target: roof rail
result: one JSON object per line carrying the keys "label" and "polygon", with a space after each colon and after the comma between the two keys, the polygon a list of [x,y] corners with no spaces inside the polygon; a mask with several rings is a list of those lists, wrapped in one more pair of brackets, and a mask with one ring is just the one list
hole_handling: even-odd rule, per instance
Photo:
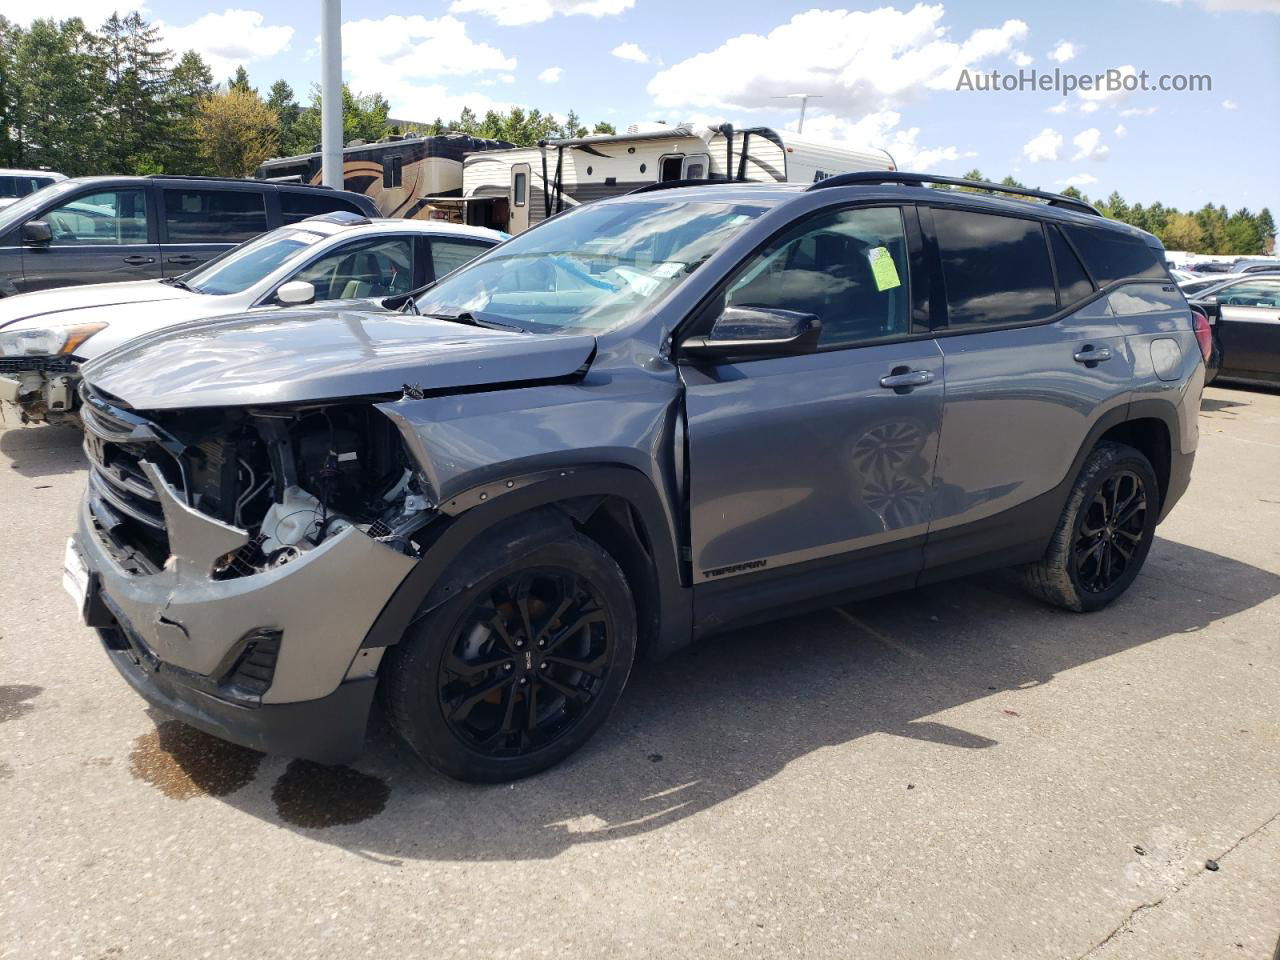
{"label": "roof rail", "polygon": [[144,174],[147,179],[199,182],[220,182],[225,183],[254,184],[271,183],[275,185],[283,185],[296,188],[321,189],[329,190],[334,189],[326,185],[296,182],[283,184],[279,181],[268,178],[255,178],[202,175],[168,174]]}
{"label": "roof rail", "polygon": [[669,189],[717,184],[723,185],[731,181],[704,179],[687,179],[664,181],[656,181],[628,191],[626,195],[633,195],[659,191]]}
{"label": "roof rail", "polygon": [[883,184],[896,183],[919,186],[934,184],[969,187],[980,190],[1045,200],[1049,205],[1067,208],[1097,216],[1103,216],[1098,210],[1082,200],[1059,194],[1021,187],[1010,186],[984,181],[966,180],[962,178],[893,171],[865,171],[838,174],[816,182],[806,189],[810,191],[834,187],[861,184]]}

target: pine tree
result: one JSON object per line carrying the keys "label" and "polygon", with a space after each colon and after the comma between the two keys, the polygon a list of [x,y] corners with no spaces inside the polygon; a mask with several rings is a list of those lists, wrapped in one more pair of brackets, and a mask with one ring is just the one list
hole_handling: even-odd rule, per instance
{"label": "pine tree", "polygon": [[214,91],[213,75],[209,67],[195,51],[188,51],[182,55],[170,74],[166,89],[165,108],[167,119],[167,131],[164,139],[163,166],[165,172],[179,174],[198,174],[204,172],[204,160],[201,153],[197,125],[201,105]]}
{"label": "pine tree", "polygon": [[302,109],[296,100],[292,87],[285,80],[279,79],[270,88],[267,104],[276,114],[278,119],[278,136],[281,154],[285,155],[306,152],[310,144],[302,144],[297,141],[297,125]]}
{"label": "pine tree", "polygon": [[0,165],[13,167],[22,165],[23,145],[20,137],[21,83],[15,75],[17,49],[23,30],[0,15]]}
{"label": "pine tree", "polygon": [[104,102],[106,125],[105,155],[114,172],[127,173],[158,172],[163,169],[165,147],[170,131],[165,104],[170,73],[171,54],[160,46],[159,28],[148,25],[136,11],[122,18],[114,12],[102,27],[97,43],[105,78]]}
{"label": "pine tree", "polygon": [[1262,242],[1263,248],[1260,252],[1267,255],[1274,254],[1276,247],[1276,224],[1269,209],[1264,207],[1259,213],[1257,217],[1259,232]]}
{"label": "pine tree", "polygon": [[234,75],[227,80],[227,87],[228,91],[237,90],[246,93],[251,93],[256,95],[257,91],[250,84],[246,68],[242,65],[238,66]]}
{"label": "pine tree", "polygon": [[35,20],[17,42],[14,60],[14,76],[21,78],[21,134],[25,164],[48,167],[71,176],[113,171],[103,169],[103,151],[100,147],[105,80],[95,38],[77,17],[58,24],[51,20]]}

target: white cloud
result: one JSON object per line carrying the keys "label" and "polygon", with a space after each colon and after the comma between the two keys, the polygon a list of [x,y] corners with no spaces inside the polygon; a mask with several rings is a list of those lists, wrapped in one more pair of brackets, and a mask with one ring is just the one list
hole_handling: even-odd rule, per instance
{"label": "white cloud", "polygon": [[1023,146],[1023,155],[1032,163],[1057,160],[1064,141],[1063,136],[1051,128],[1044,128],[1038,135],[1034,137]]}
{"label": "white cloud", "polygon": [[1073,186],[1078,188],[1090,185],[1098,182],[1096,177],[1086,173],[1076,175],[1059,180],[1058,179],[1057,184],[1064,187],[1071,187]]}
{"label": "white cloud", "polygon": [[1034,58],[1024,52],[1019,50],[1014,50],[1010,55],[1009,59],[1017,66],[1021,68],[1031,65],[1034,61]]}
{"label": "white cloud", "polygon": [[47,18],[59,21],[79,17],[90,29],[96,29],[116,11],[122,17],[135,11],[145,14],[149,12],[145,3],[116,3],[109,0],[50,0],[40,4],[21,3],[16,0],[0,0],[0,15],[24,27],[37,18]]}
{"label": "white cloud", "polygon": [[[847,142],[861,146],[880,147],[889,151],[900,169],[921,172],[931,169],[942,163],[953,163],[961,159],[975,156],[974,151],[962,152],[957,146],[923,147],[918,143],[919,127],[899,128],[901,117],[897,111],[886,110],[865,115],[858,121],[852,122],[830,113],[815,113],[806,118],[804,138],[837,143]],[[793,131],[796,124],[793,120],[786,128]]]}
{"label": "white cloud", "polygon": [[[419,15],[407,16],[391,15],[377,20],[366,19],[344,23],[342,29],[343,61],[352,89],[357,92],[380,91],[390,100],[393,114],[411,119],[429,115],[428,120],[448,112],[430,101],[435,94],[453,99],[441,85],[421,86],[422,82],[434,82],[443,77],[511,71],[518,62],[491,45],[471,39],[462,20],[449,16],[431,19]],[[482,96],[469,99],[474,110],[480,102],[493,102]]]}
{"label": "white cloud", "polygon": [[516,77],[511,74],[504,74],[499,77],[500,82],[507,85],[513,85],[516,81]]}
{"label": "white cloud", "polygon": [[[1196,5],[1210,12],[1263,12],[1280,14],[1280,0],[1195,0]],[[1174,6],[1182,6],[1182,0],[1163,0]]]}
{"label": "white cloud", "polygon": [[624,42],[613,49],[611,52],[614,57],[643,64],[649,62],[649,57],[638,45],[632,42]]}
{"label": "white cloud", "polygon": [[1114,135],[1118,138],[1124,138],[1128,132],[1127,127],[1123,124],[1118,124],[1114,130]]}
{"label": "white cloud", "polygon": [[563,68],[557,66],[553,66],[545,69],[538,74],[537,79],[541,82],[547,84],[554,84],[559,81],[563,73]]}
{"label": "white cloud", "polygon": [[1230,99],[1224,99],[1222,102],[1222,109],[1227,110],[1234,110],[1238,109],[1238,104],[1234,101]]}
{"label": "white cloud", "polygon": [[1123,65],[1104,72],[1108,77],[1107,85],[1114,85],[1115,89],[1107,89],[1106,85],[1102,89],[1080,90],[1077,95],[1082,102],[1080,108],[1082,112],[1093,112],[1102,106],[1115,106],[1129,98],[1137,87],[1137,69],[1132,65]]}
{"label": "white cloud", "polygon": [[449,8],[451,13],[474,13],[490,17],[500,25],[512,26],[543,22],[557,15],[585,15],[597,18],[619,14],[634,6],[636,0],[455,0]]}
{"label": "white cloud", "polygon": [[1078,48],[1072,43],[1068,41],[1059,41],[1059,43],[1047,54],[1048,58],[1058,63],[1065,63],[1075,58],[1078,53]]}
{"label": "white cloud", "polygon": [[165,46],[176,54],[195,49],[209,66],[216,81],[223,81],[241,65],[247,65],[272,57],[289,49],[295,30],[289,25],[265,25],[263,13],[242,9],[227,9],[220,13],[207,13],[185,27],[156,22]]}
{"label": "white cloud", "polygon": [[1080,105],[1080,112],[1085,113],[1093,113],[1100,109],[1100,104],[1093,101],[1086,101]]}
{"label": "white cloud", "polygon": [[1067,112],[1069,105],[1067,100],[1063,99],[1050,108],[1047,108],[1047,112],[1054,114],[1064,114]]}
{"label": "white cloud", "polygon": [[1152,106],[1144,108],[1127,108],[1119,111],[1120,117],[1149,116],[1157,112],[1159,106]]}
{"label": "white cloud", "polygon": [[1095,127],[1085,130],[1073,137],[1072,142],[1078,151],[1072,157],[1073,161],[1085,160],[1102,161],[1106,159],[1110,151],[1109,147],[1101,143],[1101,131]]}
{"label": "white cloud", "polygon": [[745,33],[729,39],[715,49],[692,56],[658,73],[647,86],[659,107],[689,107],[735,111],[776,108],[775,97],[798,91],[824,96],[823,107],[839,114],[863,115],[913,100],[928,89],[954,89],[961,70],[992,56],[1005,55],[1028,34],[1024,21],[1011,19],[996,27],[975,30],[959,42],[950,39],[943,21],[943,6],[918,4],[905,13],[889,7],[869,11],[813,10],[798,14],[765,35]]}

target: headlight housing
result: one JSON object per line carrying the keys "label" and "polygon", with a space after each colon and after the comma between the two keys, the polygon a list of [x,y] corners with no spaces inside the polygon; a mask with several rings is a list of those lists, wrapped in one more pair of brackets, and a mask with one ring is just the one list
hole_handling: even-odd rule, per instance
{"label": "headlight housing", "polygon": [[41,328],[29,328],[0,332],[0,357],[17,358],[32,356],[48,356],[72,353],[89,338],[107,327],[107,323],[85,323],[80,324]]}

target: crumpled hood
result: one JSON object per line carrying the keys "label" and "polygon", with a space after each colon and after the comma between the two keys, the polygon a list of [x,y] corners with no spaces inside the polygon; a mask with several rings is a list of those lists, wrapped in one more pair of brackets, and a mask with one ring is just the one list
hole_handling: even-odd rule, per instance
{"label": "crumpled hood", "polygon": [[0,299],[0,329],[24,321],[35,321],[24,326],[46,326],[88,322],[99,318],[80,315],[82,311],[158,301],[170,301],[190,298],[197,295],[156,279],[65,287],[27,293]]}
{"label": "crumpled hood", "polygon": [[80,368],[87,382],[140,410],[281,404],[397,393],[406,385],[432,391],[569,377],[583,368],[595,352],[595,339],[589,335],[534,335],[475,327],[405,314],[353,309],[302,308],[196,322],[136,339]]}

